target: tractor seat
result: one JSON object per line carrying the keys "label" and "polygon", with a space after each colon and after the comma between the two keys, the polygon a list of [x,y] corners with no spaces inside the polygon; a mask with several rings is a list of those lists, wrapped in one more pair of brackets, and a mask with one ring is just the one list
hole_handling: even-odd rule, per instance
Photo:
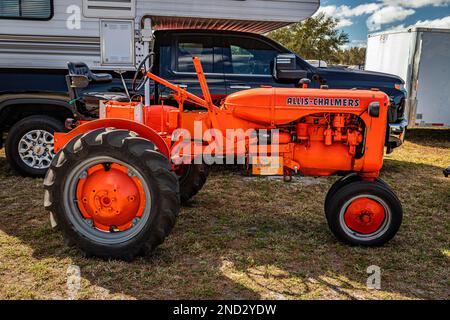
{"label": "tractor seat", "polygon": [[98,83],[102,83],[111,82],[113,78],[110,74],[103,73],[99,73],[97,74],[92,72],[88,66],[85,63],[81,62],[69,62],[68,65],[69,75],[82,75],[86,76],[89,80],[91,82]]}
{"label": "tractor seat", "polygon": [[89,92],[84,94],[84,97],[88,99],[91,98],[95,98],[101,100],[109,101],[122,102],[130,102],[130,100],[127,96],[127,95],[123,93],[101,92]]}

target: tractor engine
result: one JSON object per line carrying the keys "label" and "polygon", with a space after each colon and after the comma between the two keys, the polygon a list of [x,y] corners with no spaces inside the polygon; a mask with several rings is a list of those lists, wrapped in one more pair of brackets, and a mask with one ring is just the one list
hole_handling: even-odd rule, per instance
{"label": "tractor engine", "polygon": [[332,174],[337,171],[347,171],[352,170],[353,163],[355,158],[361,158],[363,154],[364,128],[364,123],[356,116],[351,114],[337,113],[324,113],[306,116],[292,125],[287,131],[282,127],[280,127],[280,144],[286,141],[288,133],[293,143],[293,148],[292,159],[296,162],[300,164],[298,170],[304,174],[317,175],[327,175]]}
{"label": "tractor engine", "polygon": [[362,124],[355,116],[347,114],[322,114],[305,117],[301,122],[296,124],[296,142],[305,143],[309,146],[317,142],[322,142],[321,144],[327,146],[331,146],[335,143],[348,146],[348,153],[352,156],[356,156],[356,148],[363,140],[362,132],[363,132]]}
{"label": "tractor engine", "polygon": [[[248,126],[267,130],[274,129],[279,130],[278,142],[279,146],[279,161],[275,163],[281,163],[279,174],[282,169],[284,175],[298,173],[315,176],[325,176],[353,171],[359,172],[363,175],[370,177],[378,175],[383,163],[383,147],[387,117],[388,97],[383,93],[376,90],[349,90],[266,88],[259,88],[240,92],[228,96],[224,104],[224,108],[232,112],[233,117],[251,122]],[[264,172],[261,168],[261,161],[257,161],[257,173]],[[274,170],[268,170],[269,174],[273,174]]]}

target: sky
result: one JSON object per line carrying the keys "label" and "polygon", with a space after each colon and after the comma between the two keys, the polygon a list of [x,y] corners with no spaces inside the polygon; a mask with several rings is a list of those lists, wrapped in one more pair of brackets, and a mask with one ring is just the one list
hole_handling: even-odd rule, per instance
{"label": "sky", "polygon": [[414,26],[418,26],[450,29],[450,0],[321,0],[321,7],[318,11],[340,19],[339,28],[349,34],[350,42],[346,47],[362,46],[366,46],[367,34],[390,30],[406,29]]}

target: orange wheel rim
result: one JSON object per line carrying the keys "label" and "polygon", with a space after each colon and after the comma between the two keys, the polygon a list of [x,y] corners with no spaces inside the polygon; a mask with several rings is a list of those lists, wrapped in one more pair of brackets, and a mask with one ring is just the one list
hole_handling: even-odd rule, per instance
{"label": "orange wheel rim", "polygon": [[140,221],[144,212],[146,205],[146,201],[145,192],[142,183],[133,171],[122,165],[115,163],[106,165],[104,164],[98,164],[89,168],[79,180],[76,190],[76,194],[78,207],[84,219],[92,222],[93,227],[105,232],[117,232],[129,230]]}
{"label": "orange wheel rim", "polygon": [[378,231],[382,226],[386,218],[386,211],[383,205],[373,199],[367,198],[360,198],[351,202],[347,208],[344,215],[344,221],[348,228],[354,231],[364,235],[369,235],[374,233]]}

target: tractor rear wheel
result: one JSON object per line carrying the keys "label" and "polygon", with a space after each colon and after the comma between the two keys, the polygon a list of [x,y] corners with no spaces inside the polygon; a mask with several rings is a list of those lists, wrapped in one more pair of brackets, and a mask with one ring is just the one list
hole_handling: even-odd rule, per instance
{"label": "tractor rear wheel", "polygon": [[398,231],[402,223],[403,211],[401,203],[393,191],[383,182],[376,181],[372,182],[362,181],[355,181],[344,186],[334,193],[330,200],[326,213],[328,224],[331,230],[338,240],[344,243],[352,245],[372,246],[382,246],[393,238]]}
{"label": "tractor rear wheel", "polygon": [[68,244],[76,246],[88,255],[104,258],[131,260],[138,255],[149,253],[162,243],[172,230],[180,209],[179,190],[178,180],[168,159],[157,151],[153,143],[126,130],[98,129],[73,139],[56,155],[45,178],[45,207],[64,234]]}
{"label": "tractor rear wheel", "polygon": [[190,164],[186,165],[180,165],[175,171],[179,178],[180,188],[180,193],[181,203],[186,203],[197,194],[201,191],[206,182],[209,175],[209,166],[205,164]]}

